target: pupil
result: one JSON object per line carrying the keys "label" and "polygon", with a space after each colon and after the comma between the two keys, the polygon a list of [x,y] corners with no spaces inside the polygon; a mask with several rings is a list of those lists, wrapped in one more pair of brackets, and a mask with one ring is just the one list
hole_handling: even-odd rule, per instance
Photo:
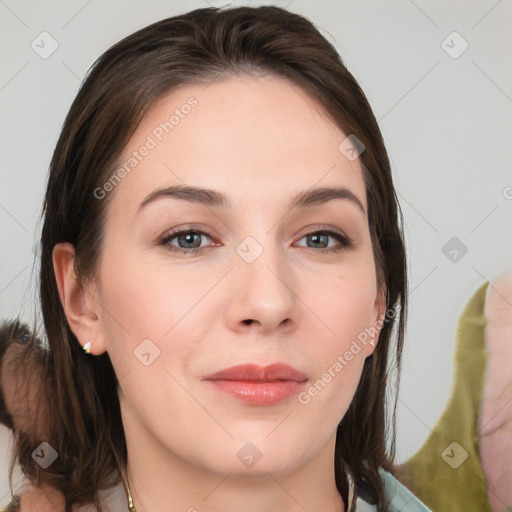
{"label": "pupil", "polygon": [[324,237],[327,235],[321,234],[314,234],[316,235],[311,235],[314,241],[318,242],[319,241],[319,237]]}
{"label": "pupil", "polygon": [[184,234],[185,242],[185,243],[190,244],[188,243],[193,243],[193,241],[189,239],[194,236],[198,236],[200,234],[193,232],[189,233],[188,232],[185,236]]}

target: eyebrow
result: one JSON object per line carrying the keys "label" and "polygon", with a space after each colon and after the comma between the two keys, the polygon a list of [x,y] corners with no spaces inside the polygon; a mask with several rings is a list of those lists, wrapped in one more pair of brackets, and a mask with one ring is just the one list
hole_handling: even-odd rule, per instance
{"label": "eyebrow", "polygon": [[[218,191],[211,189],[193,186],[178,185],[164,188],[156,189],[147,196],[138,207],[138,212],[149,204],[161,198],[169,198],[191,202],[213,207],[234,208],[226,195]],[[310,207],[325,203],[332,200],[337,199],[345,200],[356,205],[365,216],[366,213],[362,203],[350,190],[344,187],[322,187],[299,192],[292,199],[289,206],[290,209]]]}

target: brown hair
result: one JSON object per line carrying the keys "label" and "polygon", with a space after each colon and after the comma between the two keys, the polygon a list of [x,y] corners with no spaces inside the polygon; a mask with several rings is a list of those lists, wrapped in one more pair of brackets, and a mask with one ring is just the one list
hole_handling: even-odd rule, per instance
{"label": "brown hair", "polygon": [[379,291],[386,289],[386,308],[400,313],[384,322],[376,349],[365,361],[361,379],[352,402],[338,427],[335,452],[335,483],[346,500],[348,486],[344,469],[350,471],[359,487],[365,487],[374,494],[380,512],[388,509],[378,468],[394,471],[396,390],[392,394],[393,401],[390,411],[387,405],[388,355],[392,356],[398,385],[406,315],[407,276],[401,212],[393,185],[389,161],[380,131],[366,97],[336,51],[307,18],[274,6],[256,7],[204,8],[157,22],[130,35],[107,50],[93,65],[69,111],[53,155],[42,214],[44,218],[40,276],[40,297],[45,328],[50,348],[56,396],[51,397],[53,428],[48,441],[59,454],[59,460],[44,471],[32,462],[34,478],[38,484],[53,485],[65,494],[67,506],[94,500],[100,510],[96,491],[117,484],[128,459],[117,391],[118,381],[107,352],[95,357],[87,356],[69,327],[60,301],[52,261],[52,250],[58,242],[70,242],[76,249],[75,271],[81,280],[93,279],[101,252],[106,209],[113,194],[109,194],[102,200],[95,199],[94,191],[110,178],[119,164],[120,154],[147,111],[161,95],[180,85],[211,82],[219,76],[272,75],[289,80],[318,102],[346,135],[353,134],[365,145],[365,151],[359,156],[366,187],[369,229],[372,241]]}
{"label": "brown hair", "polygon": [[[14,467],[17,461],[23,473],[31,479],[36,479],[35,466],[31,455],[41,442],[50,440],[56,418],[51,416],[52,411],[47,398],[55,396],[53,364],[48,350],[27,324],[17,320],[1,322],[0,328],[0,422],[12,430],[15,436],[15,449],[11,457],[9,474],[10,478],[11,495],[14,499],[11,506],[17,504],[18,498],[13,496],[12,477]],[[10,410],[7,405],[9,401],[14,410]]]}

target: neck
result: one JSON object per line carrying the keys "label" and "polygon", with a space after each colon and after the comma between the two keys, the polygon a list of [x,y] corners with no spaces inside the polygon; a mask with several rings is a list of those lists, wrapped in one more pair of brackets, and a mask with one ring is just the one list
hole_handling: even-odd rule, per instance
{"label": "neck", "polygon": [[239,512],[242,506],[245,512],[274,512],[278,510],[285,512],[345,512],[345,505],[335,483],[333,457],[335,439],[334,435],[314,458],[301,465],[297,465],[294,471],[284,474],[262,470],[249,477],[240,473],[236,465],[230,470],[223,472],[211,470],[185,459],[158,442],[139,424],[127,423],[133,428],[125,428],[128,453],[127,478],[136,512],[149,512],[155,510],[165,510],[169,512]]}

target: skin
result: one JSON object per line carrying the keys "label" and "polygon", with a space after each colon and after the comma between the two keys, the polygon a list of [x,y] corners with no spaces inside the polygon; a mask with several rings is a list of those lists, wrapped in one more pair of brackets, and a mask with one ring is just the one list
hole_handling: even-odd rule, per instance
{"label": "skin", "polygon": [[[120,397],[128,443],[130,484],[138,512],[158,507],[167,510],[238,510],[241,502],[246,510],[299,509],[298,502],[308,510],[344,510],[333,481],[332,460],[335,427],[351,400],[364,358],[373,350],[369,344],[308,406],[293,401],[266,408],[251,407],[205,389],[200,377],[239,362],[268,363],[281,360],[307,372],[313,383],[345,349],[358,327],[374,320],[378,307],[368,234],[354,207],[337,200],[308,211],[288,212],[287,200],[295,191],[332,184],[348,186],[364,203],[364,186],[359,165],[338,156],[335,147],[344,137],[303,93],[280,80],[235,80],[211,85],[206,89],[190,86],[161,99],[124,150],[125,158],[139,148],[155,127],[192,94],[200,104],[116,189],[110,211],[99,279],[82,290],[72,271],[73,247],[60,243],[54,250],[54,263],[62,300],[72,329],[83,344],[93,337],[92,355],[108,350],[121,382]],[[511,499],[512,477],[505,453],[510,453],[510,404],[510,351],[507,346],[511,322],[512,281],[510,276],[492,283],[486,301],[488,364],[480,426],[481,456],[494,512],[501,511]],[[155,187],[180,183],[209,186],[229,194],[236,207],[225,212],[166,199],[152,205],[139,219],[135,214],[136,205]],[[159,233],[189,221],[213,232],[221,244],[198,256],[174,255],[151,243]],[[302,227],[320,222],[339,228],[360,242],[357,250],[323,254],[307,246]],[[41,510],[65,510],[56,491],[49,502],[43,490],[32,488],[23,495],[22,512],[38,504]],[[250,234],[264,247],[264,254],[247,265],[235,252],[236,245]],[[161,356],[146,368],[133,355],[133,349],[147,336],[160,348]],[[249,470],[234,455],[249,440],[262,452],[262,458]],[[249,317],[256,321],[249,326],[242,322]]]}
{"label": "skin", "polygon": [[[368,227],[365,185],[359,160],[349,161],[337,147],[347,136],[334,126],[313,100],[281,78],[233,78],[210,84],[179,87],[160,100],[146,116],[125,149],[122,162],[143,145],[149,135],[192,95],[199,103],[117,186],[109,208],[98,276],[82,287],[73,272],[73,246],[63,243],[54,248],[54,265],[62,302],[71,328],[82,344],[93,338],[91,354],[109,353],[120,382],[119,394],[128,449],[128,477],[137,512],[160,510],[240,511],[241,503],[247,512],[296,511],[343,511],[345,507],[335,484],[333,463],[336,429],[355,393],[365,359],[375,348],[362,344],[358,354],[305,406],[294,397],[273,406],[252,406],[217,391],[202,380],[204,376],[238,364],[284,362],[308,374],[310,384],[316,382],[365,328],[373,327],[385,312],[384,295],[378,294],[371,241]],[[182,184],[209,187],[227,194],[234,208],[211,207],[163,197],[137,212],[142,200],[157,188]],[[347,187],[361,202],[365,212],[349,201],[337,199],[312,207],[289,210],[290,199],[300,191],[328,186]],[[170,252],[167,247],[179,248],[178,237],[162,246],[158,240],[175,228],[185,228],[191,225],[208,233],[197,241],[205,251],[190,255]],[[235,249],[249,235],[263,247],[263,253],[249,265]],[[150,339],[160,349],[160,356],[146,367],[133,353],[144,339]],[[338,230],[353,240],[354,246],[346,249],[333,237],[316,242],[306,235],[324,229]],[[249,441],[261,452],[261,459],[250,468],[243,465],[236,454]],[[323,253],[318,247],[342,247],[338,252]]]}
{"label": "skin", "polygon": [[481,461],[487,480],[489,499],[494,512],[506,512],[512,504],[512,343],[512,274],[506,274],[501,276],[488,287],[485,308],[485,315],[487,320],[486,335],[488,358],[486,373],[486,382],[483,392],[483,400],[479,423]]}
{"label": "skin", "polygon": [[28,484],[21,494],[20,507],[20,512],[65,512],[65,501],[64,496],[61,492],[49,487],[35,487]]}

